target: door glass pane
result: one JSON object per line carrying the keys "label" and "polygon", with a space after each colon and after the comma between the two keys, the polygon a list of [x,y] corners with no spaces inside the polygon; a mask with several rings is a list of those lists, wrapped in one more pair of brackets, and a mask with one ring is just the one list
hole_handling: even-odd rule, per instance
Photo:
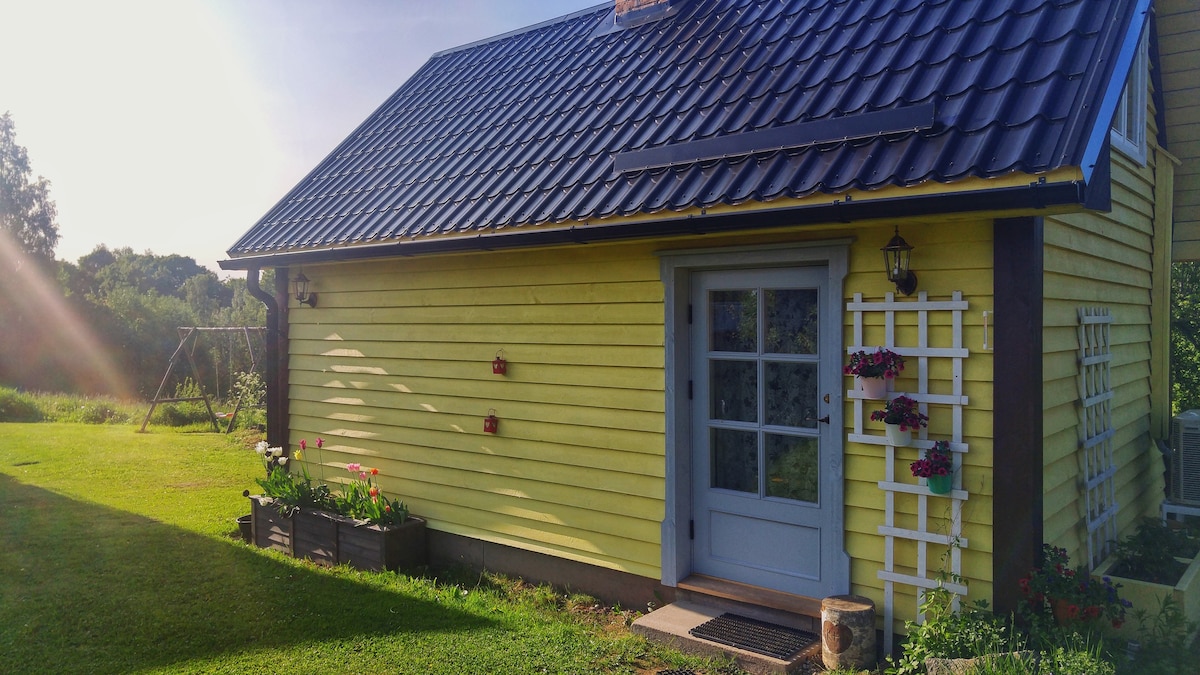
{"label": "door glass pane", "polygon": [[766,488],[767,496],[813,503],[819,503],[819,479],[818,442],[816,438],[767,434],[765,440],[766,446],[765,450],[768,474]]}
{"label": "door glass pane", "polygon": [[765,352],[781,354],[818,354],[818,323],[819,303],[816,289],[764,290],[764,304],[766,317]]}
{"label": "door glass pane", "polygon": [[711,331],[710,340],[711,350],[717,351],[758,353],[757,332],[757,290],[724,290],[709,292]]}
{"label": "door glass pane", "polygon": [[753,432],[713,428],[711,432],[711,487],[758,494],[758,469],[757,434]]}
{"label": "door glass pane", "polygon": [[774,362],[764,362],[765,392],[765,424],[795,427],[815,428],[818,408],[818,380],[817,363]]}
{"label": "door glass pane", "polygon": [[758,398],[757,381],[757,361],[710,360],[710,378],[711,419],[751,422],[757,421]]}

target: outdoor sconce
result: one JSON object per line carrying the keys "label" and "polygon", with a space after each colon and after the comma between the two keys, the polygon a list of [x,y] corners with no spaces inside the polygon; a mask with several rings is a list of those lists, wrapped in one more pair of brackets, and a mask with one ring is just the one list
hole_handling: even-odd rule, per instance
{"label": "outdoor sconce", "polygon": [[489,415],[484,420],[484,432],[494,434],[498,432],[498,418],[496,417],[494,409],[489,409]]}
{"label": "outdoor sconce", "polygon": [[301,272],[291,280],[292,293],[296,300],[302,305],[307,305],[310,307],[315,307],[317,303],[317,294],[308,290],[310,280]]}
{"label": "outdoor sconce", "polygon": [[506,374],[507,370],[507,362],[504,357],[504,349],[499,349],[495,358],[492,362],[492,370],[493,374],[502,375]]}
{"label": "outdoor sconce", "polygon": [[917,277],[910,269],[910,254],[914,247],[910,245],[899,235],[897,226],[893,237],[886,246],[882,248],[888,280],[894,283],[898,292],[906,296],[911,295],[917,285]]}

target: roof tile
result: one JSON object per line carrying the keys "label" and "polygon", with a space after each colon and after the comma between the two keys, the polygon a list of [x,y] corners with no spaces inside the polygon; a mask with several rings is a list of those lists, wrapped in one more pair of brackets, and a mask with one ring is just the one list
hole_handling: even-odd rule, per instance
{"label": "roof tile", "polygon": [[[783,198],[1000,175],[1016,171],[1039,173],[1080,162],[1085,142],[1079,118],[1105,82],[1088,74],[1119,48],[1115,22],[1127,20],[1134,0],[708,0],[685,3],[674,17],[624,30],[601,30],[611,19],[611,4],[434,56],[228,251],[233,257],[555,223],[585,223],[619,215],[665,212]],[[929,129],[736,155],[738,134],[930,103],[936,104],[936,125]],[[619,174],[612,161],[620,153],[715,138],[730,139],[730,155]]]}

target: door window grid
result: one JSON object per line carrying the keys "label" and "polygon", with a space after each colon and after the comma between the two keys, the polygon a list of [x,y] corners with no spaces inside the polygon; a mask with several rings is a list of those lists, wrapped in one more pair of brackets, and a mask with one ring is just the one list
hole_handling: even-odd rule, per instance
{"label": "door window grid", "polygon": [[[930,301],[926,292],[920,292],[916,301],[896,301],[894,293],[887,293],[883,302],[865,302],[861,293],[856,293],[846,307],[853,320],[853,331],[847,353],[873,349],[878,345],[864,345],[864,316],[869,313],[883,313],[885,346],[906,358],[906,372],[915,365],[917,391],[903,393],[919,402],[921,412],[928,413],[929,404],[937,405],[936,415],[949,414],[952,426],[950,442],[955,468],[952,492],[944,497],[933,497],[924,486],[897,480],[896,469],[899,464],[905,471],[911,459],[897,460],[896,448],[882,435],[864,433],[864,421],[869,415],[862,392],[852,389],[845,394],[853,406],[853,431],[847,439],[851,442],[885,446],[885,477],[877,483],[885,498],[885,518],[878,530],[885,540],[884,568],[876,574],[884,583],[884,651],[890,654],[894,637],[895,585],[902,584],[918,588],[918,608],[923,591],[941,585],[959,594],[967,594],[966,585],[930,577],[929,544],[947,547],[946,572],[952,575],[962,575],[962,551],[970,543],[962,535],[962,510],[969,495],[962,487],[962,457],[969,449],[963,438],[963,413],[969,399],[963,394],[963,362],[970,353],[963,345],[963,313],[969,308],[960,291],[955,291],[949,301]],[[931,358],[950,360],[952,378],[950,395],[929,392],[929,367]],[[929,339],[929,315],[934,312],[950,312],[951,346],[933,347]],[[898,345],[896,341],[896,316],[903,311],[915,313],[918,338],[915,346]],[[915,495],[917,500],[915,528],[897,527],[896,494]],[[949,499],[948,532],[929,531],[930,499]],[[916,560],[897,561],[897,540],[913,542]],[[933,445],[924,429],[912,445],[919,452]],[[899,571],[901,567],[913,571],[909,573]]]}

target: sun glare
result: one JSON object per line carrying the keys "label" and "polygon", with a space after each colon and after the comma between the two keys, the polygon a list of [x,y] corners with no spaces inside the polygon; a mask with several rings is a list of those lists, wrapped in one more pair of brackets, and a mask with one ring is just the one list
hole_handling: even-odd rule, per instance
{"label": "sun glare", "polygon": [[[81,390],[102,392],[124,397],[132,395],[133,389],[92,331],[91,327],[74,313],[58,291],[58,284],[43,273],[37,266],[24,260],[25,256],[6,231],[0,229],[0,269],[5,270],[0,276],[0,293],[6,300],[5,304],[16,309],[16,314],[3,317],[6,322],[23,321],[35,328],[29,334],[43,341],[42,349],[49,351],[72,377]],[[20,364],[27,367],[36,367],[35,363]]]}

